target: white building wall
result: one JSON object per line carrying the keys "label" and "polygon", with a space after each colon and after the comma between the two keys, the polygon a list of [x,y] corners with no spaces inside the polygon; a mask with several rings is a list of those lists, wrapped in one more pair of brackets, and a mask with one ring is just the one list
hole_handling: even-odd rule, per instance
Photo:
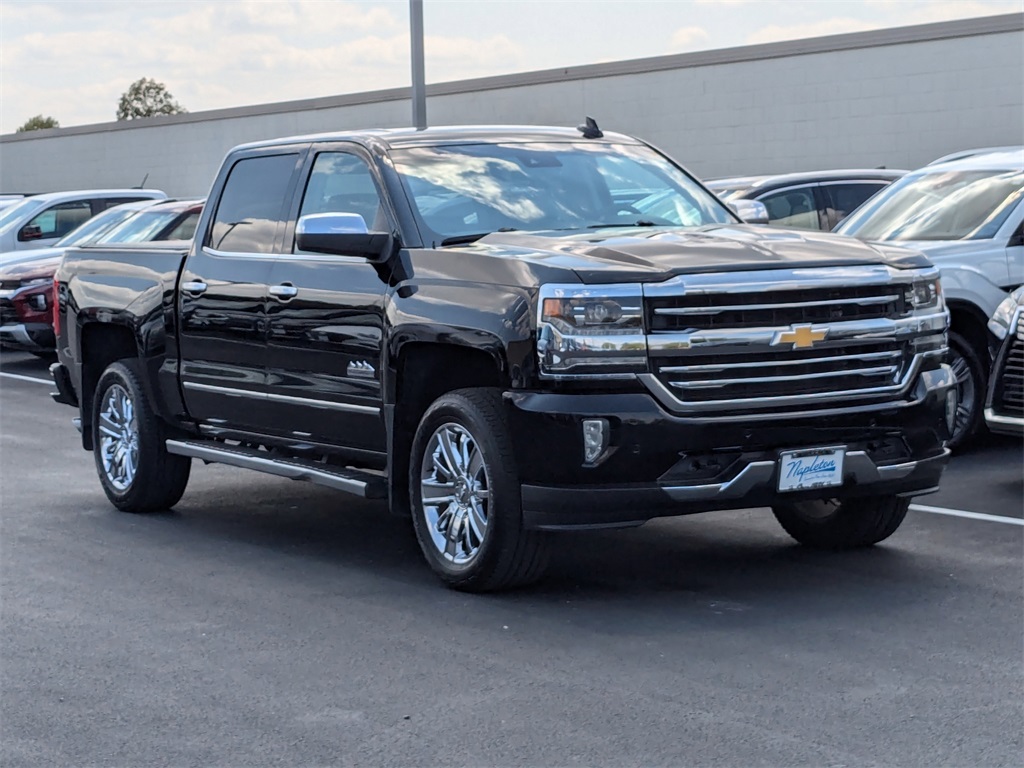
{"label": "white building wall", "polygon": [[[703,177],[847,167],[917,167],[943,154],[968,147],[1024,143],[1024,14],[912,27],[434,85],[428,88],[427,112],[431,125],[492,123],[574,125],[590,114],[605,128],[637,135],[657,145]],[[147,184],[175,195],[205,194],[226,151],[239,143],[281,136],[369,127],[407,126],[411,113],[408,88],[339,97],[11,135],[0,137],[0,191],[31,191],[139,184],[148,175]]]}

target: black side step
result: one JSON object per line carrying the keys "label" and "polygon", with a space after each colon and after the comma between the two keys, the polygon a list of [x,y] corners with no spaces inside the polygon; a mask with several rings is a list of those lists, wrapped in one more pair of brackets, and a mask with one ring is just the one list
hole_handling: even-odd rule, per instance
{"label": "black side step", "polygon": [[279,458],[257,449],[197,440],[169,440],[165,444],[169,453],[198,458],[209,463],[219,463],[241,467],[296,480],[304,480],[357,495],[369,499],[382,499],[388,497],[387,480],[380,475],[349,468],[341,468],[299,458]]}

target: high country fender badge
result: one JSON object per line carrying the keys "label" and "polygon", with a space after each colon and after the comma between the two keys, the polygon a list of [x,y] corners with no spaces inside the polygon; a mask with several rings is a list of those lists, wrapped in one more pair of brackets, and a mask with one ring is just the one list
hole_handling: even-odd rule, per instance
{"label": "high country fender badge", "polygon": [[772,346],[783,344],[792,344],[792,349],[812,348],[815,342],[823,341],[827,336],[829,329],[813,329],[811,324],[791,326],[789,330],[776,332],[771,342]]}
{"label": "high country fender badge", "polygon": [[375,368],[368,361],[351,361],[347,367],[347,376],[353,378],[372,379],[375,375]]}

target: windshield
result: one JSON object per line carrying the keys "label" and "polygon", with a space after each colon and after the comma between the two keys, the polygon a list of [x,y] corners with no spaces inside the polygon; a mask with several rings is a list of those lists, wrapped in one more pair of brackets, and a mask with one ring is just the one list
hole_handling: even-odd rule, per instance
{"label": "windshield", "polygon": [[1024,172],[1017,170],[967,170],[963,171],[926,172],[909,175],[885,189],[854,213],[835,230],[839,233],[873,241],[964,240],[992,238],[1021,198],[1024,191]]}
{"label": "windshield", "polygon": [[442,244],[450,240],[461,241],[495,231],[523,230],[528,231],[567,230],[619,226],[696,226],[737,221],[722,204],[664,157],[644,146],[583,143],[539,143],[421,147],[392,151],[392,157],[427,239]]}
{"label": "windshield", "polygon": [[122,210],[113,208],[105,211],[88,220],[56,242],[53,247],[67,247],[87,243],[136,213],[137,209]]}
{"label": "windshield", "polygon": [[99,238],[95,244],[128,243],[146,242],[159,238],[163,231],[174,222],[182,213],[174,211],[143,211],[136,214]]}
{"label": "windshield", "polygon": [[44,205],[44,202],[34,198],[27,198],[27,199],[3,209],[0,212],[0,232],[8,229],[25,215],[29,214],[33,212]]}

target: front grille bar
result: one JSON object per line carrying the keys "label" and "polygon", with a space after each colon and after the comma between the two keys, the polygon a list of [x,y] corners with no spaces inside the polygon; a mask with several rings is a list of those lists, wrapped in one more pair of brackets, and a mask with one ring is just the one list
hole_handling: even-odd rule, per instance
{"label": "front grille bar", "polygon": [[[889,351],[843,356],[822,357],[787,360],[774,360],[770,362],[770,367],[778,367],[800,365],[825,364],[846,361],[861,361],[892,360],[902,357],[902,352],[895,350]],[[768,364],[764,361],[751,362],[671,366],[661,366],[658,370],[662,373],[690,373],[713,372],[741,368],[764,368]]]}
{"label": "front grille bar", "polygon": [[818,301],[802,301],[775,303],[719,305],[704,307],[699,306],[674,308],[668,307],[659,307],[654,309],[655,314],[672,316],[691,315],[709,315],[732,311],[757,310],[780,310],[810,307],[845,305],[857,305],[868,306],[889,304],[899,300],[901,296],[897,294],[871,297]]}
{"label": "front grille bar", "polygon": [[668,382],[672,387],[687,390],[723,388],[727,386],[783,382],[787,381],[798,382],[802,380],[856,376],[888,376],[893,379],[899,370],[898,366],[889,366],[861,369],[832,371],[783,376],[772,376],[692,381],[674,381]]}

